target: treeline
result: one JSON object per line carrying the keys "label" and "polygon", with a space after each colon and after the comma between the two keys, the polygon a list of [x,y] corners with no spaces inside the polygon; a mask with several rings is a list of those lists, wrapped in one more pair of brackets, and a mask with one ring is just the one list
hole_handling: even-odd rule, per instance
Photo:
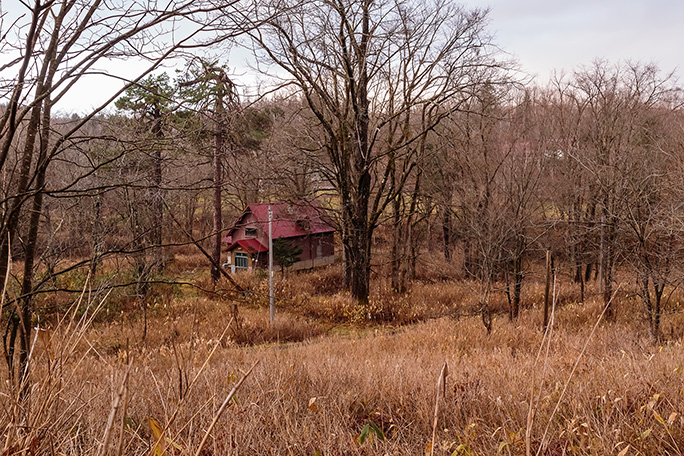
{"label": "treeline", "polygon": [[434,188],[428,195],[441,219],[444,257],[450,259],[454,245],[461,247],[463,275],[481,280],[487,297],[493,282],[505,282],[510,298],[512,319],[518,315],[523,278],[530,261],[543,262],[544,250],[550,250],[557,261],[561,262],[579,288],[584,301],[585,282],[596,280],[609,317],[612,313],[617,270],[626,271],[637,281],[637,292],[649,316],[653,337],[658,337],[664,288],[677,285],[681,279],[681,222],[682,180],[681,157],[683,142],[680,90],[673,78],[650,65],[597,61],[566,76],[557,78],[544,86],[511,91],[515,99],[479,97],[470,111],[457,114],[440,135],[435,147],[442,155],[430,180]]}
{"label": "treeline", "polygon": [[[228,3],[172,1],[161,11],[154,2],[35,2],[15,24],[17,41],[2,41],[3,51],[16,57],[2,68],[1,170],[0,277],[4,284],[4,348],[8,365],[26,366],[37,294],[70,290],[58,277],[80,270],[99,286],[131,285],[144,304],[154,280],[166,279],[173,244],[196,244],[206,256],[215,282],[221,276],[221,236],[234,215],[248,202],[274,200],[316,200],[327,206],[337,223],[344,252],[346,287],[362,306],[368,301],[376,230],[382,226],[389,234],[389,273],[394,291],[404,292],[418,272],[420,251],[439,249],[452,276],[476,279],[482,286],[483,315],[495,283],[506,283],[511,297],[511,318],[516,318],[528,263],[548,248],[572,270],[573,279],[581,285],[596,276],[610,314],[617,268],[626,264],[638,279],[638,292],[647,308],[653,334],[657,338],[664,290],[681,279],[682,130],[681,93],[673,77],[648,64],[598,61],[545,84],[522,82],[522,74],[497,51],[486,30],[487,12],[441,1],[411,2],[344,1]],[[83,116],[56,114],[60,99],[77,88],[76,82],[104,65],[116,77],[116,60],[136,57],[150,66],[120,89],[112,89],[110,99]],[[246,97],[221,59],[207,57],[224,51],[228,42],[252,49],[259,77],[268,77],[268,87]],[[172,57],[186,61],[174,78],[158,68]],[[100,265],[109,258],[124,264],[127,274],[112,274]],[[425,226],[440,227],[428,237]]]}

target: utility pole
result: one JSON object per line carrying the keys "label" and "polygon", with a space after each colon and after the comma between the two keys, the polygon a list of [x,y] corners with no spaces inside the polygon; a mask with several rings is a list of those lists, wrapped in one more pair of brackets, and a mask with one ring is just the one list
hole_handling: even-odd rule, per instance
{"label": "utility pole", "polygon": [[548,329],[549,319],[549,310],[551,302],[552,296],[550,295],[551,291],[551,283],[553,279],[553,261],[550,248],[546,250],[546,276],[545,287],[544,302],[543,325],[543,329],[545,333]]}
{"label": "utility pole", "polygon": [[274,323],[274,299],[273,276],[273,249],[272,226],[272,210],[270,204],[268,207],[268,233],[269,269],[269,291],[270,313],[270,324],[273,325]]}

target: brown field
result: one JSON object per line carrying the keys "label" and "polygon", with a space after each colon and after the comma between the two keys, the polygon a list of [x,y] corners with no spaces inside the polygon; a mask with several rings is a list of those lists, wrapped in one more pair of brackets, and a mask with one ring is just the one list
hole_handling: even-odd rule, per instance
{"label": "brown field", "polygon": [[[88,310],[73,312],[37,334],[31,361],[31,387],[28,401],[22,403],[4,380],[0,392],[3,456],[107,454],[114,455],[422,455],[434,450],[434,455],[592,455],[681,454],[684,450],[684,351],[681,340],[684,324],[677,291],[671,295],[663,325],[664,341],[655,345],[649,338],[639,302],[631,296],[627,277],[616,296],[617,318],[609,322],[601,319],[602,303],[594,296],[578,304],[578,291],[561,277],[553,326],[546,340],[540,328],[543,285],[532,281],[524,284],[524,309],[517,323],[508,322],[505,298],[496,294],[492,304],[497,312],[490,336],[474,311],[477,304],[477,285],[461,281],[426,280],[414,284],[408,295],[392,295],[386,282],[376,279],[369,308],[360,309],[341,291],[341,270],[335,267],[278,279],[278,315],[273,328],[268,323],[266,279],[255,277],[240,277],[251,293],[235,300],[185,286],[150,303],[147,336],[143,342],[141,312],[119,306],[114,311],[105,300],[96,314],[96,299]],[[230,391],[253,365],[254,369],[229,402],[200,450],[200,443]],[[448,363],[448,376],[437,401],[438,381],[444,363]],[[436,404],[438,409],[434,449],[431,445]],[[194,258],[182,257],[184,269],[196,264]],[[151,417],[164,429],[160,437]],[[196,282],[208,289],[206,278]]]}

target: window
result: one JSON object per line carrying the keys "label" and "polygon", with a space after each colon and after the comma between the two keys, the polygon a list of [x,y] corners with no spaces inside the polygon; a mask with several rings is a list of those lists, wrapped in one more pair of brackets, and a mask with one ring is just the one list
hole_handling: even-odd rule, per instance
{"label": "window", "polygon": [[235,252],[235,264],[236,268],[242,268],[246,269],[248,266],[248,256],[246,253],[240,252]]}
{"label": "window", "polygon": [[246,228],[245,231],[245,236],[248,238],[255,238],[257,235],[257,229],[255,228]]}

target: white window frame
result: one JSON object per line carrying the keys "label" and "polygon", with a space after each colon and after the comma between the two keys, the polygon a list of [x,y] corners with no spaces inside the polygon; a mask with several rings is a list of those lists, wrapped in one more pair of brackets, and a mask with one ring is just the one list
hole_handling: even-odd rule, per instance
{"label": "white window frame", "polygon": [[[249,266],[249,257],[247,253],[241,252],[235,252],[235,267],[238,269],[247,269]],[[244,260],[244,267],[241,263],[241,260]]]}

